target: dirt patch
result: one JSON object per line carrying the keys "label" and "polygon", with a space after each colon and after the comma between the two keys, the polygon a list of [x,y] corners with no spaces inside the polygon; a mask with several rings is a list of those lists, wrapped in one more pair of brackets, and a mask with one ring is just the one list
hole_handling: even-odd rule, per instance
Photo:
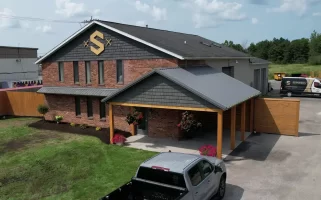
{"label": "dirt patch", "polygon": [[58,136],[54,135],[35,135],[31,137],[33,138],[29,138],[18,140],[13,140],[8,142],[4,144],[2,149],[0,152],[1,153],[9,152],[12,151],[16,151],[21,149],[27,146],[28,145],[39,143],[41,143],[44,141],[51,139],[58,138]]}
{"label": "dirt patch", "polygon": [[[62,123],[58,124],[55,122],[45,121],[39,120],[39,121],[29,124],[29,127],[31,127],[43,130],[48,130],[62,132],[72,134],[83,135],[96,137],[100,139],[103,143],[109,144],[110,142],[109,132],[109,128],[103,128],[99,131],[96,131],[95,127],[88,127],[84,129],[83,129],[78,126],[73,127],[66,123]],[[125,136],[126,138],[131,136],[131,133],[124,131],[118,130],[114,131]]]}

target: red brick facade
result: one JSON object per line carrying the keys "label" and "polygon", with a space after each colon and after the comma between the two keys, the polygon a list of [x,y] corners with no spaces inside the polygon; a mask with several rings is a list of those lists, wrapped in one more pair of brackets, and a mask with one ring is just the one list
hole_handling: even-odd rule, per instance
{"label": "red brick facade", "polygon": [[[64,81],[59,82],[58,64],[57,62],[43,63],[43,82],[44,86],[56,86],[79,87],[112,88],[120,88],[126,85],[156,68],[165,67],[174,67],[178,65],[178,59],[147,59],[143,60],[123,60],[124,70],[124,84],[117,84],[116,77],[116,60],[104,61],[104,85],[98,85],[98,61],[91,61],[91,84],[86,84],[85,61],[78,61],[79,71],[79,84],[74,84],[73,66],[73,62],[64,62]],[[87,112],[87,101],[86,97],[81,97],[81,115],[76,117],[75,110],[75,96],[59,95],[46,95],[46,101],[51,111],[46,116],[46,120],[54,120],[54,116],[59,115],[63,116],[63,122],[79,124],[86,124],[90,126],[101,127],[109,127],[108,109],[108,105],[106,105],[106,119],[101,120],[100,115],[100,109],[99,98],[93,98],[93,117],[88,119]],[[172,110],[150,109],[153,111],[148,123],[148,131],[150,136],[155,137],[174,137],[177,133],[177,124],[179,120],[179,111]],[[124,107],[116,106],[113,108],[114,114],[115,129],[130,131],[130,127],[125,121],[125,117],[130,111],[130,107]]]}

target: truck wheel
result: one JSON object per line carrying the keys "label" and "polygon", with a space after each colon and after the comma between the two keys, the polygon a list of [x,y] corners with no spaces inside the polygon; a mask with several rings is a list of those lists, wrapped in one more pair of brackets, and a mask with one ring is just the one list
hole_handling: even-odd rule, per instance
{"label": "truck wheel", "polygon": [[217,192],[216,197],[218,200],[222,200],[224,198],[226,187],[226,177],[223,175],[220,180],[220,184]]}
{"label": "truck wheel", "polygon": [[289,91],[287,94],[288,97],[291,97],[292,95],[291,91],[290,93]]}

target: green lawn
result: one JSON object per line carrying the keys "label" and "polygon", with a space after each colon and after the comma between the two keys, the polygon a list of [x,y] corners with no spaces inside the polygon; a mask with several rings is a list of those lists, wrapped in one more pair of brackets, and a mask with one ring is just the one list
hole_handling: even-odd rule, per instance
{"label": "green lawn", "polygon": [[44,199],[49,200],[64,199],[68,200],[73,199],[82,200],[98,199],[104,195],[128,181],[134,174],[140,163],[154,155],[155,153],[128,148],[104,144],[98,139],[94,137],[39,130],[27,127],[27,124],[39,119],[24,118],[14,119],[0,120],[0,199],[6,200],[33,199]]}
{"label": "green lawn", "polygon": [[269,67],[269,79],[273,79],[273,75],[274,73],[283,72],[289,75],[293,73],[302,73],[310,75],[310,72],[314,70],[315,76],[318,76],[319,72],[321,72],[321,65],[316,65],[298,64],[289,64],[285,65],[279,64],[270,64]]}

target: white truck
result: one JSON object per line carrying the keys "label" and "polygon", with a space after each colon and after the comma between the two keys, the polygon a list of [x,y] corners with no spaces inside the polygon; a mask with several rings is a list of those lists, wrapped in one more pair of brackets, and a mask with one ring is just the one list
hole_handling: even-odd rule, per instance
{"label": "white truck", "polygon": [[141,164],[132,180],[110,193],[101,198],[101,200],[209,200],[213,198],[218,199],[223,199],[225,194],[226,182],[226,170],[225,165],[222,160],[212,157],[197,155],[167,152],[169,153],[161,153]]}

